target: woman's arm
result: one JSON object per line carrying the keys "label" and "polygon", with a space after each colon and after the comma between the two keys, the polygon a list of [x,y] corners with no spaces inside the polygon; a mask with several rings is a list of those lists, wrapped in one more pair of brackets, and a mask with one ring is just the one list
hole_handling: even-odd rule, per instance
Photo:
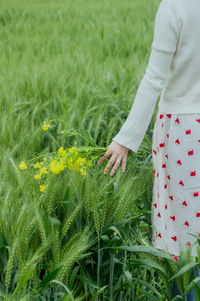
{"label": "woman's arm", "polygon": [[125,146],[135,152],[137,152],[147,130],[153,115],[158,96],[163,88],[170,69],[174,54],[175,54],[179,38],[180,25],[175,15],[171,10],[160,5],[156,15],[154,29],[154,38],[151,47],[151,53],[146,71],[137,91],[135,99],[130,112],[125,122],[116,136],[111,140],[114,140],[120,144]]}
{"label": "woman's arm", "polygon": [[176,51],[179,39],[181,26],[173,8],[173,1],[169,0],[162,0],[159,6],[156,16],[154,26],[154,34],[153,41],[151,45],[151,51],[147,68],[144,76],[137,91],[133,105],[127,118],[117,135],[111,140],[113,140],[104,156],[99,160],[99,164],[103,162],[107,157],[112,156],[104,171],[105,174],[115,161],[115,164],[110,174],[113,175],[122,160],[124,167],[126,163],[127,151],[132,150],[136,153],[143,139],[153,115],[158,96],[163,88],[169,72],[174,55]]}

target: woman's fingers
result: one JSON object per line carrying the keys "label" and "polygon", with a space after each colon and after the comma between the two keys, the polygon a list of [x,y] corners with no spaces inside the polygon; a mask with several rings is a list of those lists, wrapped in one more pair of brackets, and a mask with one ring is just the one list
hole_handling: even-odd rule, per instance
{"label": "woman's fingers", "polygon": [[112,177],[115,173],[121,161],[121,157],[118,157],[115,163],[115,164],[112,169],[110,174]]}
{"label": "woman's fingers", "polygon": [[112,141],[112,143],[107,147],[109,147],[105,154],[102,156],[98,162],[98,164],[100,164],[107,158],[111,155],[112,155],[104,170],[104,174],[106,174],[112,165],[114,164],[110,174],[111,176],[114,175],[114,174],[119,166],[122,159],[122,171],[124,172],[126,168],[126,160],[128,153],[129,149],[121,145],[114,141]]}
{"label": "woman's fingers", "polygon": [[105,159],[109,157],[112,153],[110,149],[109,148],[103,156],[102,156],[98,162],[98,164],[101,164]]}
{"label": "woman's fingers", "polygon": [[116,159],[116,155],[113,154],[106,166],[106,168],[104,170],[104,174],[106,174],[107,173],[109,169],[115,161]]}
{"label": "woman's fingers", "polygon": [[126,161],[128,153],[124,155],[122,159],[122,172],[125,172],[126,166]]}

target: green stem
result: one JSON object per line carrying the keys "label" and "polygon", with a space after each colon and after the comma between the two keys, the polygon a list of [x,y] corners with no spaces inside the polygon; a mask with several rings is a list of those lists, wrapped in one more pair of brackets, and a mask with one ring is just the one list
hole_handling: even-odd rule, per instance
{"label": "green stem", "polygon": [[[98,262],[97,267],[97,286],[100,287],[100,271],[101,263],[101,259],[100,255],[101,257],[100,248],[100,231],[98,231],[98,259],[97,264]],[[99,296],[97,299],[97,301],[99,300]]]}

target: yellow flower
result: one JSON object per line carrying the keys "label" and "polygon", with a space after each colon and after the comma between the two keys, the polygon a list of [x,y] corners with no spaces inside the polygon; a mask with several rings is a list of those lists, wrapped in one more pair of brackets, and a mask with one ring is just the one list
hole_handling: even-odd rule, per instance
{"label": "yellow flower", "polygon": [[113,232],[113,235],[117,235],[117,232]]}
{"label": "yellow flower", "polygon": [[47,186],[48,185],[40,185],[40,192],[44,192]]}
{"label": "yellow flower", "polygon": [[79,157],[76,161],[76,165],[77,167],[82,165],[85,160],[85,158]]}
{"label": "yellow flower", "polygon": [[66,154],[66,150],[63,149],[63,147],[60,147],[58,150],[58,156],[65,156]]}
{"label": "yellow flower", "polygon": [[73,160],[72,158],[68,159],[67,164],[68,169],[73,170],[75,170],[80,171],[81,168],[81,172],[84,175],[86,175],[86,173],[83,168],[84,166],[85,158],[81,157],[79,157],[79,158],[75,160],[75,159]]}
{"label": "yellow flower", "polygon": [[41,167],[41,163],[40,162],[36,162],[34,165],[35,170],[36,168],[40,168]]}
{"label": "yellow flower", "polygon": [[39,174],[37,174],[33,177],[36,179],[41,179],[41,175]]}
{"label": "yellow flower", "polygon": [[67,150],[71,153],[75,151],[75,147],[72,147]]}
{"label": "yellow flower", "polygon": [[85,162],[85,165],[90,166],[92,166],[92,160],[89,160]]}
{"label": "yellow flower", "polygon": [[27,166],[25,162],[23,161],[21,161],[19,165],[19,167],[22,171],[23,170],[27,169]]}
{"label": "yellow flower", "polygon": [[60,161],[56,161],[55,159],[53,160],[51,160],[50,167],[50,171],[54,173],[55,174],[57,174],[61,172],[66,166],[65,167],[65,162]]}
{"label": "yellow flower", "polygon": [[47,131],[50,126],[50,123],[48,123],[44,121],[42,127],[43,131]]}
{"label": "yellow flower", "polygon": [[75,168],[72,158],[71,158],[67,161],[67,165],[68,169],[72,170],[76,169]]}
{"label": "yellow flower", "polygon": [[40,169],[40,174],[44,174],[42,175],[47,174],[47,170],[46,167],[44,167]]}
{"label": "yellow flower", "polygon": [[79,170],[79,169],[82,165],[82,160],[83,162],[82,158],[79,157],[75,162],[74,160],[74,170],[75,168],[78,172]]}
{"label": "yellow flower", "polygon": [[81,175],[86,176],[87,174],[86,170],[82,168],[80,168],[80,171]]}

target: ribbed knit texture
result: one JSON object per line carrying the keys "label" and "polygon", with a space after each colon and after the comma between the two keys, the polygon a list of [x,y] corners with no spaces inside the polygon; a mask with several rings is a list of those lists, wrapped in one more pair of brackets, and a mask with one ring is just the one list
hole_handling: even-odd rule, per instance
{"label": "ribbed knit texture", "polygon": [[159,102],[159,108],[162,112],[169,113],[200,113],[200,0],[162,0],[158,8],[155,19],[154,28],[154,35],[148,65],[144,76],[138,88],[132,107],[128,116],[117,135],[111,140],[113,140],[137,153],[139,147],[143,140],[153,115],[158,97],[162,93]]}

